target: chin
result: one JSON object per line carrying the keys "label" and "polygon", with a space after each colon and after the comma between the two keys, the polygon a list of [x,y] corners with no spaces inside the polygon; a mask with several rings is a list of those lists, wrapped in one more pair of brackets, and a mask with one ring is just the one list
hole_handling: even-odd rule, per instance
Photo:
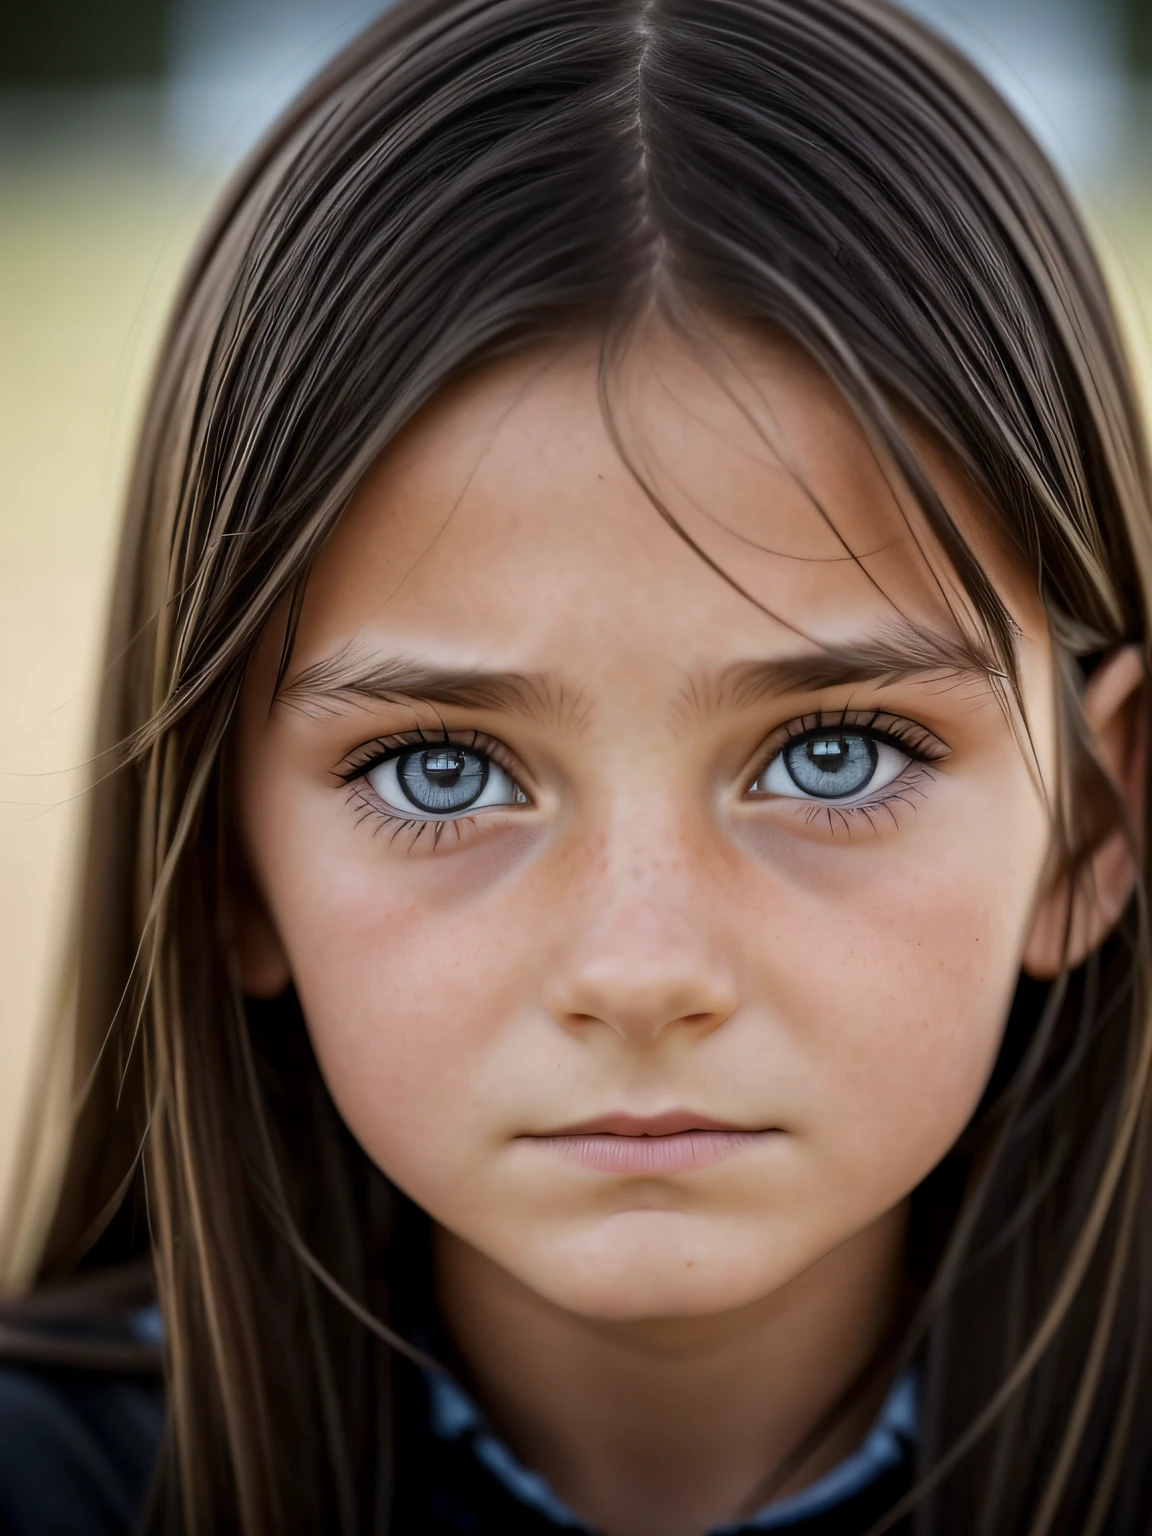
{"label": "chin", "polygon": [[520,1273],[530,1286],[554,1304],[585,1317],[617,1322],[696,1317],[732,1311],[763,1299],[796,1277],[811,1259],[793,1259],[781,1246],[766,1254],[762,1230],[742,1241],[729,1232],[720,1238],[703,1223],[672,1212],[638,1211],[616,1215],[594,1232],[555,1246]]}

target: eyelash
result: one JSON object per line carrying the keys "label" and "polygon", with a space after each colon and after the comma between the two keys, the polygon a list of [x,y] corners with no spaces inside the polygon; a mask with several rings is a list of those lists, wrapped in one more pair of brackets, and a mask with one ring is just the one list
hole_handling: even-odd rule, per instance
{"label": "eyelash", "polygon": [[475,819],[467,815],[441,819],[400,817],[385,809],[361,787],[375,768],[415,746],[450,744],[481,751],[507,773],[519,787],[523,771],[503,743],[479,730],[451,731],[445,728],[431,733],[418,729],[377,738],[356,749],[336,771],[336,778],[351,790],[350,803],[359,805],[361,813],[357,825],[370,818],[377,821],[376,831],[391,827],[391,841],[408,832],[412,833],[409,848],[423,836],[430,836],[434,850],[447,830],[460,828]]}
{"label": "eyelash", "polygon": [[895,823],[895,804],[902,803],[915,809],[908,795],[922,793],[921,786],[933,779],[932,765],[950,756],[952,751],[929,730],[913,721],[884,711],[843,709],[835,711],[817,711],[785,723],[772,734],[758,758],[758,765],[748,780],[751,787],[790,744],[835,729],[850,730],[896,748],[911,760],[907,768],[875,794],[854,803],[825,803],[796,799],[808,825],[826,815],[830,832],[835,832],[837,820],[846,831],[850,831],[849,818],[862,817],[874,829],[873,813],[886,810]]}

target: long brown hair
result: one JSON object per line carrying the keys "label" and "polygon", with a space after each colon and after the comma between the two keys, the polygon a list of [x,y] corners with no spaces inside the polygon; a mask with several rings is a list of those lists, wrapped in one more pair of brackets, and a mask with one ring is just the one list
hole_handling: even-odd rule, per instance
{"label": "long brown hair", "polygon": [[[881,0],[405,0],[369,29],[299,99],[233,181],[192,262],[163,346],[141,432],[114,589],[71,1010],[52,1061],[74,1111],[62,1160],[41,1141],[8,1252],[10,1274],[45,1282],[114,1249],[151,1252],[166,1327],[170,1425],[157,1518],[183,1531],[385,1531],[389,1498],[388,1295],[393,1195],[341,1124],[319,1076],[293,993],[256,1007],[238,989],[223,896],[235,878],[227,776],[231,722],[249,655],[274,609],[295,614],[311,562],[362,477],[400,427],[452,377],[496,354],[590,327],[617,338],[644,309],[712,310],[784,330],[819,363],[917,494],[977,613],[1009,695],[1015,674],[1013,630],[999,597],[923,472],[901,424],[912,418],[944,444],[978,489],[1003,540],[1035,576],[1059,651],[1066,744],[1061,846],[1074,863],[1115,814],[1078,730],[1080,682],[1095,653],[1146,637],[1152,566],[1149,479],[1137,404],[1107,290],[1074,207],[1041,153],[994,91],[937,36]],[[1136,899],[1116,934],[1085,966],[1048,987],[1022,981],[992,1082],[963,1140],[914,1196],[911,1255],[922,1300],[902,1349],[920,1371],[921,1429],[913,1528],[933,1536],[1131,1536],[1152,1516],[1150,1301],[1148,867],[1142,864]]]}

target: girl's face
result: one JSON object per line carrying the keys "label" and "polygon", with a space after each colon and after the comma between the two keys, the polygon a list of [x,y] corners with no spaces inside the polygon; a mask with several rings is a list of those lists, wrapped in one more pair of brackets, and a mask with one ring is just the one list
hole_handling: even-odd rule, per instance
{"label": "girl's face", "polygon": [[[972,1113],[994,1062],[1050,847],[1043,789],[1054,763],[1051,657],[1042,611],[991,547],[979,550],[1018,621],[1031,757],[956,622],[967,611],[914,510],[906,522],[870,449],[832,387],[787,347],[723,333],[723,367],[651,327],[614,380],[614,420],[647,487],[750,602],[670,529],[619,455],[600,411],[595,347],[500,364],[452,388],[397,441],[345,516],[312,577],[287,680],[271,701],[281,637],[269,631],[249,672],[240,727],[239,802],[246,852],[263,907],[243,923],[242,960],[251,991],[275,992],[292,977],[334,1102],[368,1155],[437,1222],[552,1302],[591,1317],[630,1319],[708,1314],[761,1299],[893,1210],[948,1150]],[[938,483],[960,524],[979,537],[973,499],[942,467]]]}

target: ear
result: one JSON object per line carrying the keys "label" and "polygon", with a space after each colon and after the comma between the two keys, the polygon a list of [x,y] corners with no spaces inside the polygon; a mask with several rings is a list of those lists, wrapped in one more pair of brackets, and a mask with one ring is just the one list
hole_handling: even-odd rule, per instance
{"label": "ear", "polygon": [[[1082,963],[1113,929],[1131,898],[1139,871],[1124,828],[1108,831],[1083,863],[1072,892],[1068,874],[1058,875],[1038,905],[1022,961],[1023,969],[1035,979],[1047,980]],[[1141,845],[1144,837],[1144,800],[1148,761],[1147,720],[1143,706],[1146,676],[1143,652],[1138,646],[1125,646],[1109,654],[1094,671],[1083,694],[1082,707],[1091,745],[1098,762],[1120,792]]]}
{"label": "ear", "polygon": [[274,921],[251,876],[245,871],[234,877],[228,899],[231,944],[238,968],[241,989],[247,996],[263,999],[275,998],[284,992],[291,980],[291,970]]}

